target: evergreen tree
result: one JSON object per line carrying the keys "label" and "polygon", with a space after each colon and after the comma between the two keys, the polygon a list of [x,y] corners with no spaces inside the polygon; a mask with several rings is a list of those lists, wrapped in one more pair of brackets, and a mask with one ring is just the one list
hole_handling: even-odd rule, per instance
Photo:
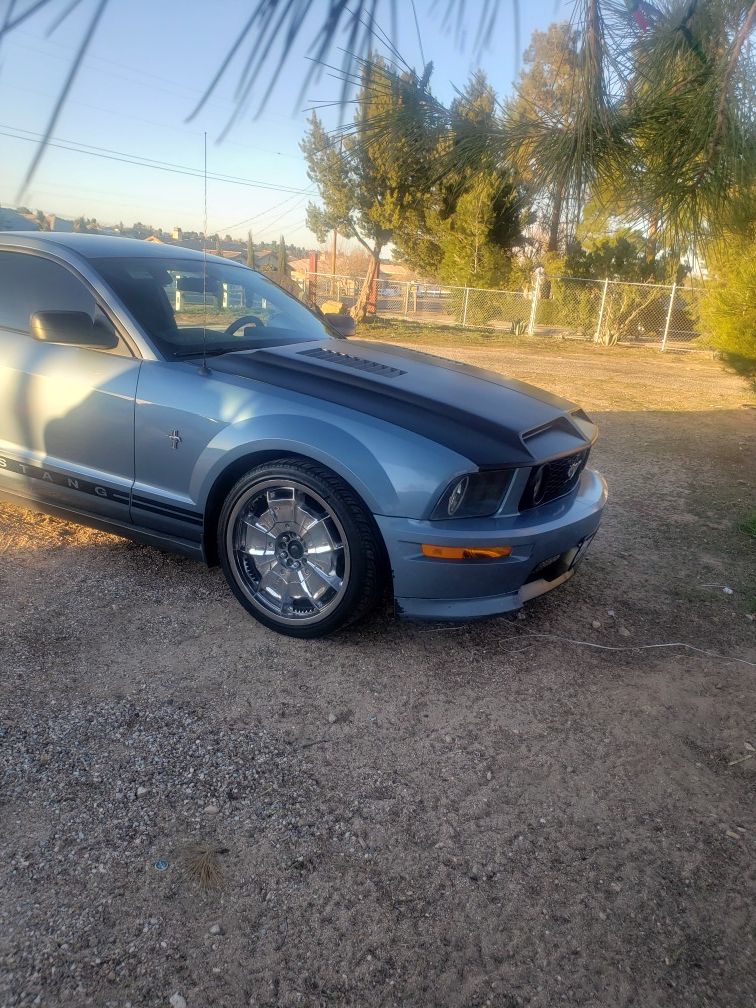
{"label": "evergreen tree", "polygon": [[[371,256],[371,264],[353,314],[359,320],[365,317],[371,283],[379,268],[381,252],[422,198],[427,186],[430,131],[424,128],[413,130],[411,123],[420,113],[411,103],[412,89],[406,90],[404,78],[395,85],[390,72],[382,60],[376,59],[365,68],[353,125],[338,139],[329,137],[315,112],[310,118],[308,132],[300,146],[308,163],[308,176],[318,186],[321,205],[310,203],[307,210],[307,225],[321,243],[334,230],[346,239],[356,239]],[[393,116],[397,104],[401,105],[403,113],[401,127],[386,125]]]}
{"label": "evergreen tree", "polygon": [[[434,180],[432,174],[423,196],[398,227],[394,237],[398,258],[425,274],[452,284],[492,288],[506,283],[512,260],[512,249],[522,241],[523,192],[507,169],[483,152],[477,159]],[[454,151],[465,145],[471,132],[493,129],[496,123],[496,97],[484,74],[476,72],[451,108],[452,123],[449,135],[437,141],[436,160],[454,157]]]}
{"label": "evergreen tree", "polygon": [[[517,121],[526,120],[534,115],[544,121],[569,123],[573,114],[574,80],[578,65],[578,32],[567,23],[551,24],[545,32],[535,31],[523,58],[523,66],[517,85],[517,95],[509,104],[509,114]],[[562,183],[537,187],[533,177],[538,166],[531,163],[532,153],[527,143],[517,152],[517,164],[523,176],[533,187],[538,206],[538,216],[547,234],[546,251],[553,253],[568,243],[565,225],[570,209],[569,194]],[[573,208],[573,223],[579,215],[579,208]]]}
{"label": "evergreen tree", "polygon": [[289,270],[286,245],[283,234],[281,235],[278,246],[277,255],[277,272],[280,277],[289,277]]}
{"label": "evergreen tree", "polygon": [[249,231],[247,239],[246,262],[247,266],[252,269],[256,269],[256,265],[254,245],[251,231]]}
{"label": "evergreen tree", "polygon": [[703,330],[712,344],[742,362],[748,362],[751,378],[756,377],[756,265],[756,220],[740,222],[721,240],[706,249],[707,266],[711,276],[705,285],[700,305],[700,318]]}
{"label": "evergreen tree", "polygon": [[[545,194],[554,202],[569,199],[573,224],[588,198],[600,199],[622,216],[625,225],[642,229],[647,237],[647,254],[650,262],[660,249],[670,255],[725,231],[733,212],[741,219],[756,218],[756,199],[750,184],[756,175],[756,144],[754,138],[756,70],[749,41],[756,24],[756,3],[745,0],[666,0],[655,5],[647,2],[612,3],[607,0],[576,0],[576,37],[569,77],[569,101],[545,108],[542,103],[512,102],[501,122],[471,132],[463,144],[450,144],[446,156],[438,161],[438,174],[451,173],[476,163],[487,152],[497,164],[524,165],[534,192]],[[411,95],[427,126],[452,138],[454,114],[425,88]],[[393,103],[395,122],[384,122],[385,129],[398,128],[404,116],[402,101]],[[415,83],[411,75],[396,72],[389,87]],[[560,230],[549,225],[549,246]],[[371,61],[362,59],[363,77]]]}

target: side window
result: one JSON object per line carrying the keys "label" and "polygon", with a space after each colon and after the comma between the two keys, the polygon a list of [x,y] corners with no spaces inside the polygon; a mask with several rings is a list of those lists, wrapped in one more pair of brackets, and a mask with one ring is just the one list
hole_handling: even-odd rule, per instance
{"label": "side window", "polygon": [[[30,316],[37,311],[74,311],[86,313],[92,319],[101,316],[93,294],[76,276],[63,266],[42,257],[32,254],[12,252],[0,252],[0,327],[29,334]],[[113,352],[130,354],[119,340],[119,345]]]}
{"label": "side window", "polygon": [[0,252],[0,326],[28,333],[31,314],[38,311],[81,311],[94,318],[96,306],[94,297],[80,281],[65,268],[51,261],[31,254],[8,252]]}

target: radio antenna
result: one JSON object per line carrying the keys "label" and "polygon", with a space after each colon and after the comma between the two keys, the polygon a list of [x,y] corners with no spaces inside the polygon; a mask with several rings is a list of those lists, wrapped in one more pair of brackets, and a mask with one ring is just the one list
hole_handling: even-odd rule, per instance
{"label": "radio antenna", "polygon": [[208,221],[207,206],[207,132],[204,131],[204,162],[203,175],[204,197],[204,215],[202,249],[203,255],[203,356],[200,374],[210,374],[207,364],[207,250],[206,246]]}

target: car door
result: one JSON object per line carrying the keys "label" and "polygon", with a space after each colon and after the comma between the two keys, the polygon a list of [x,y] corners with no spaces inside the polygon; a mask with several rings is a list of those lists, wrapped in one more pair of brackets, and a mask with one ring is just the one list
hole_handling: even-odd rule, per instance
{"label": "car door", "polygon": [[[128,522],[131,489],[134,477],[134,407],[140,364],[85,280],[71,265],[34,251],[0,250],[0,490],[74,510]],[[77,330],[67,334],[68,343],[44,342],[34,321],[35,313],[68,313],[68,318],[111,328],[114,345],[108,349],[77,344]],[[88,325],[81,325],[81,343],[87,343]]]}

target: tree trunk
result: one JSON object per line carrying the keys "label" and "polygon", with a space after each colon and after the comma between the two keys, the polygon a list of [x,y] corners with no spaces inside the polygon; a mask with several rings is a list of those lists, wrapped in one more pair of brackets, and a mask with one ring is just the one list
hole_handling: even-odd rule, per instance
{"label": "tree trunk", "polygon": [[550,220],[549,235],[547,251],[557,253],[559,246],[559,229],[561,221],[561,217],[563,201],[563,195],[561,189],[555,193],[552,204]]}
{"label": "tree trunk", "polygon": [[371,293],[373,285],[377,278],[380,264],[380,254],[382,249],[382,245],[376,243],[371,253],[371,257],[363,284],[354,306],[352,308],[350,313],[355,322],[363,322],[366,317],[371,297]]}
{"label": "tree trunk", "polygon": [[656,260],[657,250],[658,228],[658,217],[655,211],[650,217],[649,222],[647,239],[646,256],[648,262],[652,263]]}

